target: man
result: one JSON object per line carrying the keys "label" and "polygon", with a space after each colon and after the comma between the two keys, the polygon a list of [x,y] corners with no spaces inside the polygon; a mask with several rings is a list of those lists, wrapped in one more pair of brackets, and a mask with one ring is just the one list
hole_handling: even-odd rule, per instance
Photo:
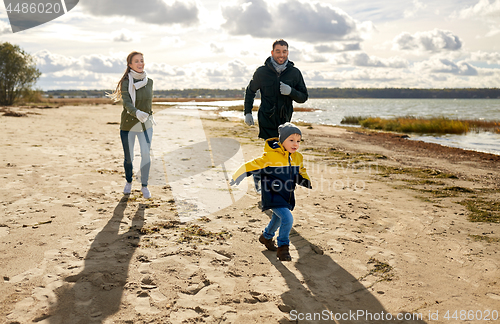
{"label": "man", "polygon": [[[292,100],[303,104],[308,98],[308,93],[301,73],[298,69],[294,67],[294,63],[288,60],[288,43],[282,39],[274,41],[272,49],[271,56],[267,58],[263,66],[259,67],[254,73],[253,77],[246,89],[244,104],[245,123],[250,126],[254,125],[252,113],[254,99],[258,89],[261,93],[261,102],[258,113],[259,131],[258,137],[265,140],[275,137],[279,137],[278,128],[281,125],[291,120],[293,112]],[[261,178],[260,174],[254,174],[255,189],[259,193],[261,190]]]}
{"label": "man", "polygon": [[252,79],[246,89],[244,104],[245,123],[250,126],[254,125],[254,121],[252,116],[253,102],[258,89],[261,93],[261,102],[258,113],[259,131],[259,137],[265,140],[274,137],[278,137],[278,126],[286,122],[290,122],[293,112],[292,100],[303,104],[308,98],[308,94],[306,86],[301,73],[298,69],[294,67],[294,63],[288,60],[288,43],[282,39],[274,41],[270,57],[266,60],[264,65],[258,68],[255,72]]}

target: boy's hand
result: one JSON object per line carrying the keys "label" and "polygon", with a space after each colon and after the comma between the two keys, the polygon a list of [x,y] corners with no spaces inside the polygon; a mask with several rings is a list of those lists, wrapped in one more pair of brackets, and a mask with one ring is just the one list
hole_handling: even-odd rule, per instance
{"label": "boy's hand", "polygon": [[231,180],[229,184],[231,186],[238,185],[238,183],[232,179]]}

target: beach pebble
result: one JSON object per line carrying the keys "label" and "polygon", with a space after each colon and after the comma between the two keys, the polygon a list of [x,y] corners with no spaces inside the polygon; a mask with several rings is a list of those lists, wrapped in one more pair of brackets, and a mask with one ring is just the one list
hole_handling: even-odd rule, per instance
{"label": "beach pebble", "polygon": [[137,297],[142,298],[144,298],[149,297],[149,293],[146,291],[142,291],[138,292],[138,293]]}
{"label": "beach pebble", "polygon": [[263,295],[258,295],[260,296],[256,296],[252,297],[254,298],[260,302],[267,302],[269,300],[267,296]]}
{"label": "beach pebble", "polygon": [[491,298],[496,300],[500,300],[500,295],[498,294],[492,293],[490,292],[485,295]]}
{"label": "beach pebble", "polygon": [[144,255],[141,255],[137,257],[137,261],[142,262],[152,262],[150,261],[149,261],[148,257]]}
{"label": "beach pebble", "polygon": [[279,306],[278,304],[278,308],[281,312],[286,313],[290,313],[292,311],[292,307],[289,306],[284,304],[280,304]]}
{"label": "beach pebble", "polygon": [[196,284],[194,285],[190,285],[184,292],[184,293],[192,295],[195,295],[205,286],[200,284]]}
{"label": "beach pebble", "polygon": [[101,316],[102,314],[102,312],[98,311],[97,312],[91,313],[90,316],[91,317],[95,318]]}
{"label": "beach pebble", "polygon": [[145,285],[155,285],[155,283],[152,277],[150,276],[145,276],[141,281],[142,284]]}

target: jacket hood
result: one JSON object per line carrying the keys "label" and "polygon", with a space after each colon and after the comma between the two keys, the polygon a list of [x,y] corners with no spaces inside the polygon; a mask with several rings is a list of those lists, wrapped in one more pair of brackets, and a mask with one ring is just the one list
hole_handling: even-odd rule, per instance
{"label": "jacket hood", "polygon": [[264,150],[267,153],[271,152],[275,152],[285,155],[288,153],[284,148],[280,142],[278,137],[274,137],[276,138],[270,138],[266,140]]}

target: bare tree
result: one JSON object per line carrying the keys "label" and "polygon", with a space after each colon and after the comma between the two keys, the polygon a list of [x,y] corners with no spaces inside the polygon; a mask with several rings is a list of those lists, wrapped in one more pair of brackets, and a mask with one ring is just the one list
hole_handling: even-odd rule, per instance
{"label": "bare tree", "polygon": [[22,92],[29,91],[41,74],[41,73],[36,67],[35,61],[33,57],[24,51],[18,46],[6,42],[0,44],[0,105],[12,105],[18,99]]}

